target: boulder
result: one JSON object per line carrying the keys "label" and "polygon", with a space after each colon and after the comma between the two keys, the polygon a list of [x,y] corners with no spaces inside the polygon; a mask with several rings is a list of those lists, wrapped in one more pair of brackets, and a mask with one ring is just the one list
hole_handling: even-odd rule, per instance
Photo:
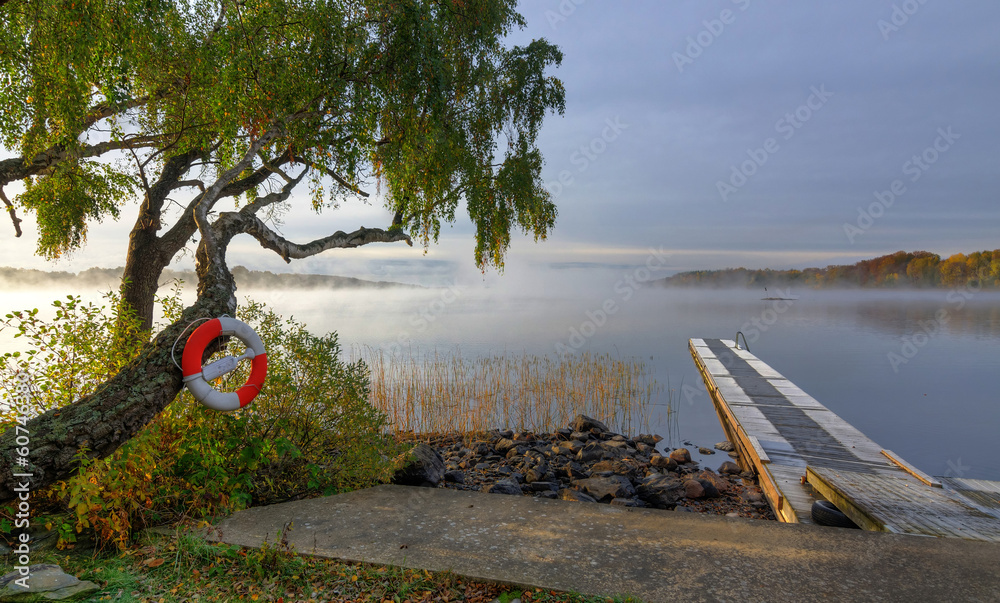
{"label": "boulder", "polygon": [[[730,481],[709,469],[707,469],[697,474],[697,479],[706,481],[710,483],[718,493],[727,492],[732,489],[732,485]],[[708,493],[710,489],[706,488],[706,492]],[[711,496],[709,493],[707,496]]]}
{"label": "boulder", "polygon": [[661,441],[664,439],[661,436],[653,434],[641,434],[635,438],[635,442],[640,442],[649,446],[654,447]]}
{"label": "boulder", "polygon": [[651,457],[650,464],[653,467],[672,471],[676,469],[678,465],[676,461],[672,458],[659,455],[655,455]]}
{"label": "boulder", "polygon": [[715,451],[711,449],[704,447],[699,447],[699,453],[703,455],[711,455],[715,454]]}
{"label": "boulder", "polygon": [[583,502],[598,502],[592,497],[576,490],[566,488],[559,491],[558,496],[560,499],[565,500]]}
{"label": "boulder", "polygon": [[743,472],[738,465],[730,461],[727,461],[721,464],[718,470],[719,474],[737,475]]}
{"label": "boulder", "polygon": [[454,470],[452,471],[447,471],[443,477],[446,482],[452,483],[465,484],[465,475],[462,471]]}
{"label": "boulder", "polygon": [[75,577],[64,572],[60,566],[51,564],[39,564],[29,566],[29,577],[26,582],[27,587],[19,585],[16,581],[24,577],[17,570],[0,577],[0,601],[35,600],[40,597],[44,600],[67,600],[91,594],[101,590],[100,586],[92,582],[82,581]]}
{"label": "boulder", "polygon": [[645,506],[641,501],[637,499],[627,498],[614,498],[610,503],[611,506],[615,506],[631,508],[639,508]]}
{"label": "boulder", "polygon": [[563,476],[570,480],[581,479],[588,477],[588,475],[584,468],[578,462],[570,462],[559,468],[557,472],[558,475]]}
{"label": "boulder", "polygon": [[731,452],[735,450],[734,446],[731,441],[726,440],[715,444],[715,449],[726,452]]}
{"label": "boulder", "polygon": [[410,450],[395,459],[394,464],[397,468],[391,477],[391,482],[398,485],[423,486],[436,486],[443,478],[447,470],[444,462],[440,455],[432,448],[426,444],[420,442]]}
{"label": "boulder", "polygon": [[692,479],[688,479],[683,482],[683,485],[685,493],[685,497],[691,499],[700,499],[705,497],[705,490],[702,484],[698,480]]}
{"label": "boulder", "polygon": [[622,476],[614,475],[606,477],[595,477],[574,481],[573,485],[586,494],[601,502],[609,502],[615,498],[632,498],[636,496],[636,490],[628,479]]}
{"label": "boulder", "polygon": [[588,432],[572,431],[570,437],[571,440],[577,440],[582,442],[586,442],[592,438],[591,434]]}
{"label": "boulder", "polygon": [[532,492],[545,492],[550,491],[554,493],[559,491],[559,487],[557,483],[545,481],[535,481],[537,482],[532,482],[525,487],[526,490]]}
{"label": "boulder", "polygon": [[681,481],[674,477],[654,474],[643,480],[636,489],[638,497],[649,505],[660,508],[670,508],[681,498],[685,495],[685,488]]}
{"label": "boulder", "polygon": [[548,481],[548,479],[552,477],[552,473],[548,464],[543,462],[528,470],[523,477],[527,483]]}
{"label": "boulder", "polygon": [[670,452],[669,458],[673,459],[676,463],[681,464],[691,463],[691,458],[689,450],[685,448],[679,448]]}
{"label": "boulder", "polygon": [[499,439],[494,445],[494,449],[501,454],[506,454],[510,449],[514,448],[517,444],[511,439],[503,437]]}
{"label": "boulder", "polygon": [[574,432],[587,432],[593,429],[597,429],[601,432],[605,432],[609,431],[608,427],[602,422],[582,414],[580,414],[568,425]]}
{"label": "boulder", "polygon": [[598,442],[589,442],[577,453],[576,460],[582,463],[588,463],[603,460],[608,451]]}
{"label": "boulder", "polygon": [[699,478],[695,480],[702,486],[703,490],[703,496],[706,498],[716,498],[720,496],[720,491],[711,480],[703,479]]}
{"label": "boulder", "polygon": [[487,488],[487,492],[492,494],[521,495],[522,491],[520,485],[513,480],[508,478],[497,481],[493,486]]}

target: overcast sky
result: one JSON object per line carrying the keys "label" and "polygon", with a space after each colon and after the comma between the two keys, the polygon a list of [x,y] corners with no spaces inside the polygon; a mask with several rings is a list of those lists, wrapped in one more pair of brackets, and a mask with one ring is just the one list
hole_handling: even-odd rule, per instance
{"label": "overcast sky", "polygon": [[[994,0],[947,2],[942,0],[803,2],[765,2],[761,0],[631,0],[528,0],[520,4],[529,26],[511,38],[519,44],[541,36],[560,46],[566,59],[555,73],[567,86],[567,114],[548,118],[539,142],[546,159],[544,175],[560,209],[554,234],[543,244],[516,237],[506,274],[556,267],[625,266],[643,264],[652,248],[664,250],[672,270],[737,266],[805,267],[847,262],[902,249],[950,253],[1000,247],[1000,168],[1000,35],[1000,4]],[[459,220],[425,256],[402,245],[332,252],[286,268],[281,260],[247,240],[235,249],[230,262],[268,269],[411,279],[472,270],[472,229],[467,220]],[[300,242],[340,229],[387,225],[391,216],[377,206],[346,206],[317,220],[308,213],[290,213],[282,232]],[[94,227],[87,249],[51,267],[65,270],[122,265],[132,211],[119,223]],[[42,268],[29,236],[15,241],[7,223],[0,234],[1,263]]]}

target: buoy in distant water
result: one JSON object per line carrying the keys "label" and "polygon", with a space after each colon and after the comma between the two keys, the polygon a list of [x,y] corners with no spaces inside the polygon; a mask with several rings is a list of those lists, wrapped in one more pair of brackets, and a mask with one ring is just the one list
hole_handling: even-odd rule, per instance
{"label": "buoy in distant water", "polygon": [[[195,398],[208,408],[225,412],[237,410],[247,405],[257,396],[264,384],[267,372],[267,356],[262,340],[250,326],[243,322],[229,317],[211,319],[197,328],[188,339],[183,351],[182,368],[184,382]],[[246,352],[240,356],[227,356],[202,367],[201,363],[206,349],[211,342],[222,336],[234,336],[246,344]],[[235,370],[242,359],[251,359],[251,371],[247,382],[236,392],[221,392],[214,389],[208,382]]]}

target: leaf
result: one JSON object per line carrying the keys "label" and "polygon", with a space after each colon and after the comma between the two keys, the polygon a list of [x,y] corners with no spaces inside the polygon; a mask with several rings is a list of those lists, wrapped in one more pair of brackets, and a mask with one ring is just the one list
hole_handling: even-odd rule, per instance
{"label": "leaf", "polygon": [[163,558],[151,558],[143,561],[143,565],[149,568],[155,568],[161,566],[165,562]]}

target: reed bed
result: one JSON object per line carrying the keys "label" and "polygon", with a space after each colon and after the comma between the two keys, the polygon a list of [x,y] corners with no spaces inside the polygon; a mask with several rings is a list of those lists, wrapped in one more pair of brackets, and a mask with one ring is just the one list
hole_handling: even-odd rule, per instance
{"label": "reed bed", "polygon": [[359,354],[371,370],[371,402],[388,416],[397,433],[429,434],[482,432],[494,428],[546,432],[565,426],[575,416],[582,413],[604,421],[611,429],[623,434],[634,434],[649,428],[650,411],[657,405],[662,389],[640,360],[585,353],[576,356],[556,357],[502,354],[471,358],[464,358],[459,351],[418,356],[411,351],[391,355],[379,349],[363,348]]}

